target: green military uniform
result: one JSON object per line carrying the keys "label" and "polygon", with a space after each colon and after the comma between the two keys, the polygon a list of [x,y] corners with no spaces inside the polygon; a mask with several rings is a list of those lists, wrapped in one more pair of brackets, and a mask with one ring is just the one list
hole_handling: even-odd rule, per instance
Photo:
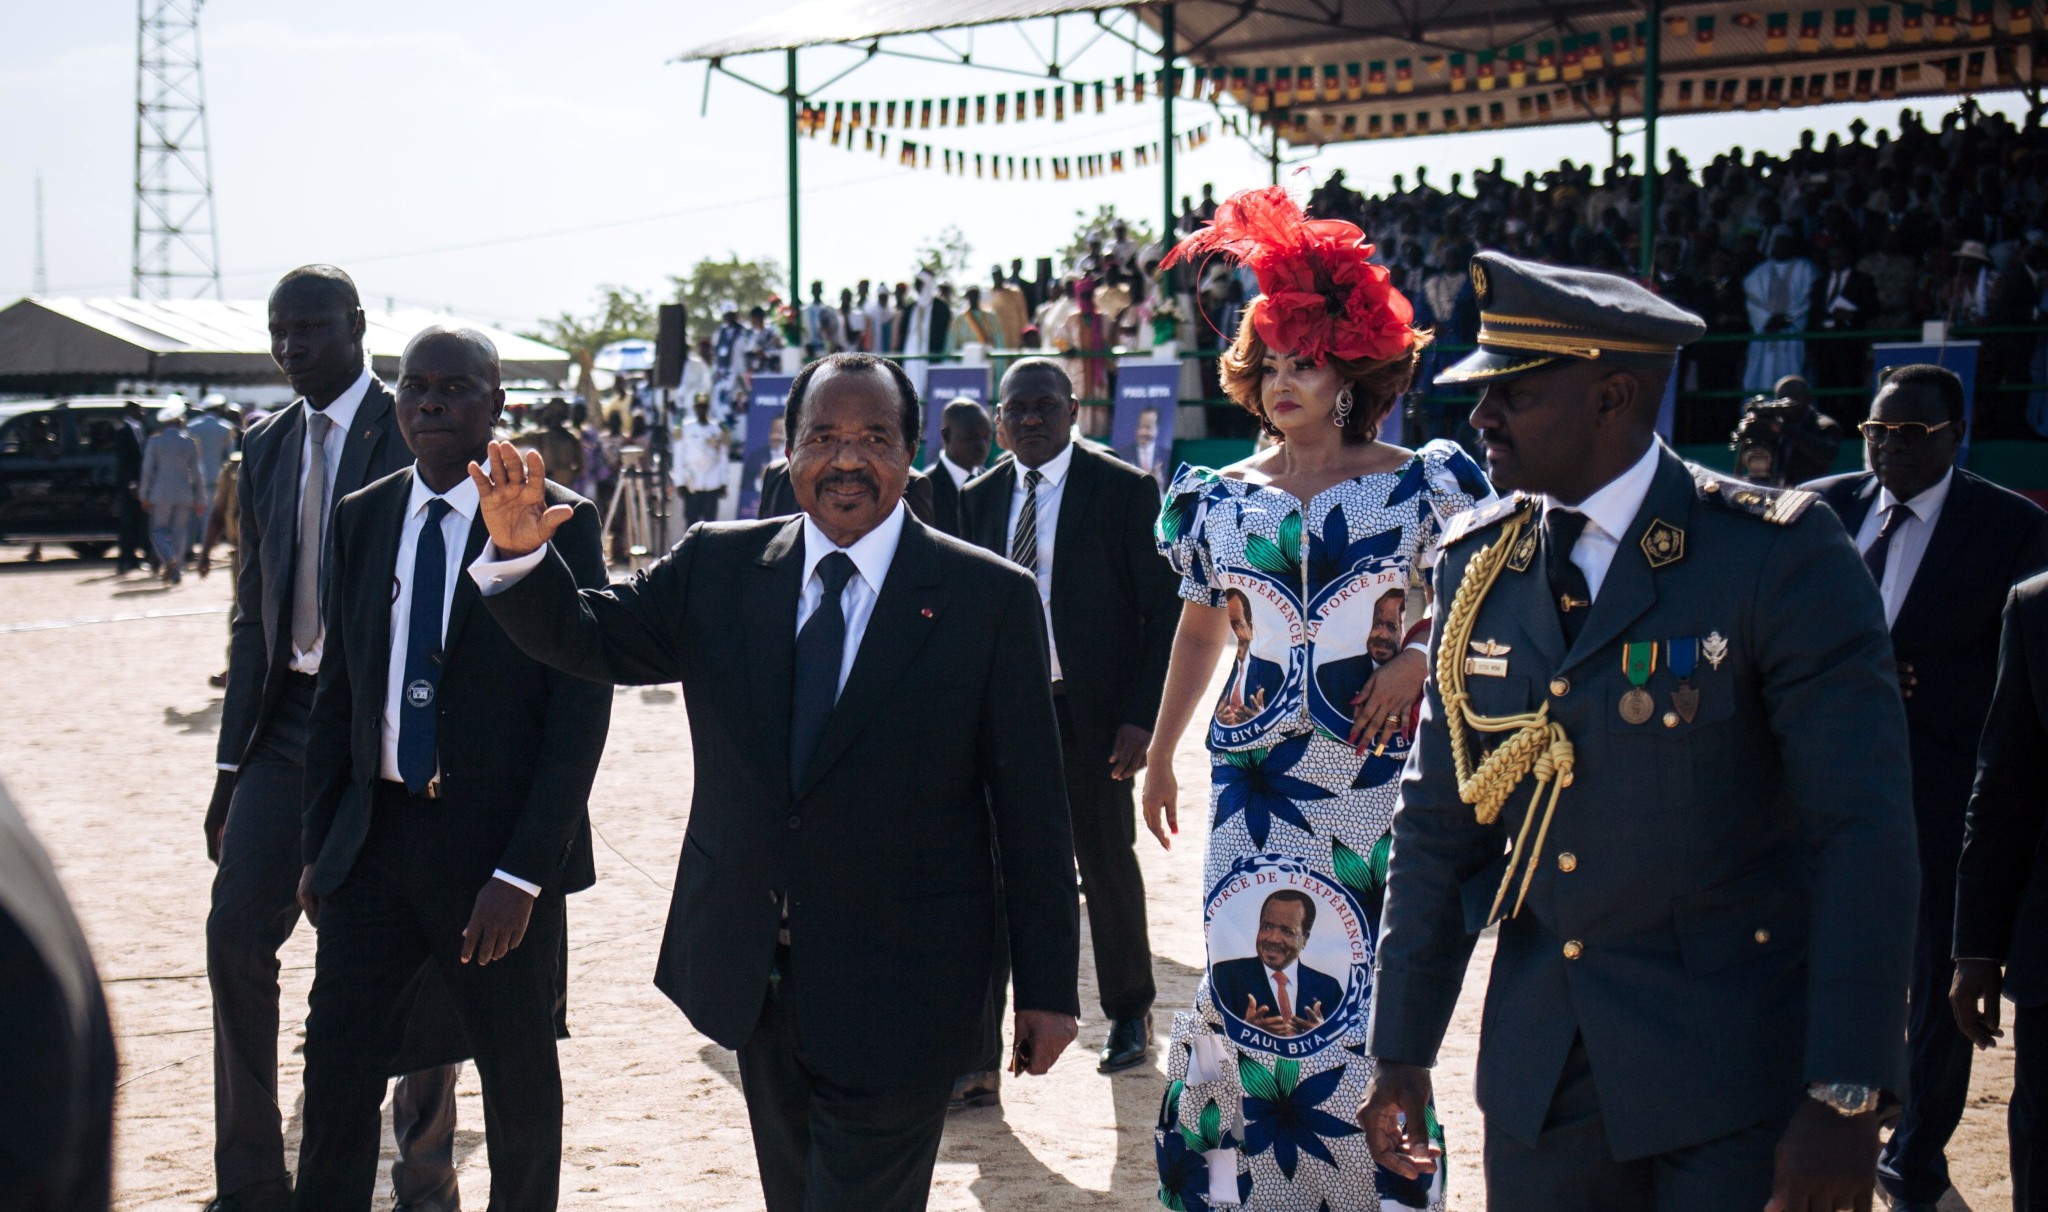
{"label": "green military uniform", "polygon": [[[1545,498],[1518,495],[1460,516],[1448,527],[1437,572],[1432,677],[1395,831],[1368,1049],[1381,1060],[1433,1065],[1479,932],[1500,923],[1482,1030],[1477,1094],[1487,1125],[1491,1208],[1760,1208],[1769,1193],[1771,1150],[1810,1082],[1849,1082],[1897,1090],[1903,1074],[1904,1005],[1917,881],[1904,722],[1880,600],[1838,521],[1809,494],[1762,489],[1689,465],[1657,443],[1630,474],[1643,493],[1570,641],[1554,584],[1543,524]],[[1518,375],[1562,358],[1681,345],[1694,319],[1622,280],[1479,255],[1483,349],[1449,375],[1467,381]]]}

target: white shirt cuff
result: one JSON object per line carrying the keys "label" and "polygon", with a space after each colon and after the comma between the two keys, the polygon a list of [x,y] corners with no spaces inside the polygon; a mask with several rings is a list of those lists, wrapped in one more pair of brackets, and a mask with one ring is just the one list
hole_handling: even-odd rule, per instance
{"label": "white shirt cuff", "polygon": [[238,773],[239,765],[224,763],[217,763],[217,770],[232,773]]}
{"label": "white shirt cuff", "polygon": [[505,882],[517,888],[532,897],[537,897],[541,891],[540,886],[498,869],[493,872],[494,878]]}
{"label": "white shirt cuff", "polygon": [[1417,640],[1409,643],[1404,647],[1404,651],[1417,651],[1422,653],[1427,656],[1429,646],[1427,640]]}
{"label": "white shirt cuff", "polygon": [[500,557],[493,541],[488,541],[468,570],[483,596],[491,596],[514,586],[540,564],[549,549],[546,545],[523,556],[509,559]]}

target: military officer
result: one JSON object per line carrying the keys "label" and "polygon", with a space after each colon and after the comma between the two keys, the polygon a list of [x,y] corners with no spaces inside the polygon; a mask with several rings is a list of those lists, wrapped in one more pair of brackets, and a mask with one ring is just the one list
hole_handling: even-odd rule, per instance
{"label": "military officer", "polygon": [[1515,494],[1449,523],[1438,568],[1432,683],[1397,817],[1368,1044],[1380,1067],[1359,1116],[1377,1160],[1403,1176],[1430,1170],[1429,1079],[1478,932],[1499,923],[1477,1068],[1489,1207],[1495,1210],[1869,1209],[1874,1182],[1879,1091],[1899,1089],[1917,881],[1905,728],[1881,603],[1837,519],[1809,493],[1758,488],[1682,462],[1655,438],[1659,399],[1679,348],[1702,334],[1703,322],[1624,279],[1479,253],[1470,269],[1482,313],[1478,350],[1437,379],[1481,389],[1473,415],[1496,486]]}

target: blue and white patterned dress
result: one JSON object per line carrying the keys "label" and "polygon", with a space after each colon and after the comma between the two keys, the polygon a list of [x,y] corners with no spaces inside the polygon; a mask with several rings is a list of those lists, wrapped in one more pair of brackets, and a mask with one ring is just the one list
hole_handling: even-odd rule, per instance
{"label": "blue and white patterned dress", "polygon": [[[1493,496],[1481,469],[1454,443],[1434,440],[1397,469],[1341,481],[1304,503],[1279,489],[1184,465],[1169,488],[1155,532],[1160,548],[1182,577],[1183,598],[1228,609],[1237,650],[1231,674],[1208,720],[1213,772],[1204,878],[1208,968],[1191,1011],[1176,1013],[1169,1044],[1168,1082],[1155,1139],[1163,1204],[1189,1212],[1232,1204],[1274,1212],[1361,1212],[1382,1208],[1443,1208],[1443,1175],[1408,1182],[1376,1166],[1354,1117],[1374,1068],[1364,1050],[1374,959],[1394,813],[1413,721],[1379,751],[1360,756],[1347,742],[1355,696],[1373,671],[1404,647],[1408,598],[1450,517]],[[1281,946],[1262,950],[1262,917],[1283,913]],[[1288,924],[1301,923],[1290,954]]]}

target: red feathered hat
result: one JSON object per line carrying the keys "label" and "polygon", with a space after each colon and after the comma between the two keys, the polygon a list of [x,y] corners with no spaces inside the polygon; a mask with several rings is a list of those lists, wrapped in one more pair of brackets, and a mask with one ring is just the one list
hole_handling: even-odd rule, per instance
{"label": "red feathered hat", "polygon": [[1337,220],[1311,220],[1282,187],[1272,186],[1236,193],[1220,204],[1213,222],[1179,242],[1162,262],[1162,269],[1200,254],[1223,254],[1251,268],[1262,294],[1250,304],[1250,320],[1262,341],[1273,350],[1309,357],[1320,364],[1330,359],[1384,361],[1409,352],[1415,341],[1413,306],[1391,283],[1387,268],[1370,262],[1374,249],[1357,225]]}

